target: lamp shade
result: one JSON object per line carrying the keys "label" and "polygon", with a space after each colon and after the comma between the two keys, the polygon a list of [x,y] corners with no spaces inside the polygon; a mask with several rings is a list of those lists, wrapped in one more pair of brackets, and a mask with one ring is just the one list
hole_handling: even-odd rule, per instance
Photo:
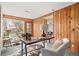
{"label": "lamp shade", "polygon": [[48,24],[43,24],[42,28],[43,30],[48,29]]}

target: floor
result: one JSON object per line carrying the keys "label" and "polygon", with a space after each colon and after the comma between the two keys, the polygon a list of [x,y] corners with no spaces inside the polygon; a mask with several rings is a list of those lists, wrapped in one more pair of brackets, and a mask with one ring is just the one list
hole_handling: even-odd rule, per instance
{"label": "floor", "polygon": [[[16,56],[16,52],[20,51],[21,45],[16,45],[18,46],[8,47],[9,48],[4,47],[1,53],[2,56]],[[67,50],[66,49],[65,56],[79,56],[79,54],[73,53]],[[45,44],[48,45],[52,45],[50,44]]]}
{"label": "floor", "polygon": [[14,54],[15,52],[20,50],[20,45],[17,46],[7,47],[8,48],[4,47],[1,53],[2,56],[8,56]]}

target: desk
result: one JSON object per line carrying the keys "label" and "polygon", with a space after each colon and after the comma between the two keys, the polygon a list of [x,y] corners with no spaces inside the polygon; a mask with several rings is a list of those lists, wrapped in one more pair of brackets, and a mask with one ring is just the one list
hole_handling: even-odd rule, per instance
{"label": "desk", "polygon": [[[45,41],[47,40],[49,40],[55,37],[42,37],[40,38],[35,38],[37,39],[34,38],[30,41],[26,41],[26,39],[21,39],[21,48],[22,52],[21,55],[23,55],[23,50],[25,49],[26,57],[27,55],[27,45],[28,45],[40,42],[44,41],[43,45],[44,43],[44,48],[45,46]],[[23,44],[25,44],[25,48],[23,49]]]}

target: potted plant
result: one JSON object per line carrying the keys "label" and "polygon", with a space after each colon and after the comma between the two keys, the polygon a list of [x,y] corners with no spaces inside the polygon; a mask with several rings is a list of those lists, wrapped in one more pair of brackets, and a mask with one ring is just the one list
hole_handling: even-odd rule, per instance
{"label": "potted plant", "polygon": [[31,38],[32,34],[30,33],[26,33],[26,40],[31,40]]}
{"label": "potted plant", "polygon": [[27,32],[23,34],[22,33],[22,37],[25,37],[27,41],[28,39],[30,42],[32,34]]}

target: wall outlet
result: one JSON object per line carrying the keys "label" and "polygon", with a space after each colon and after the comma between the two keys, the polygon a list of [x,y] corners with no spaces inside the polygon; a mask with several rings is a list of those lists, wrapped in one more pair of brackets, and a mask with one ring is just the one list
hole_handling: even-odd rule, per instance
{"label": "wall outlet", "polygon": [[72,47],[74,47],[74,44],[72,44]]}

